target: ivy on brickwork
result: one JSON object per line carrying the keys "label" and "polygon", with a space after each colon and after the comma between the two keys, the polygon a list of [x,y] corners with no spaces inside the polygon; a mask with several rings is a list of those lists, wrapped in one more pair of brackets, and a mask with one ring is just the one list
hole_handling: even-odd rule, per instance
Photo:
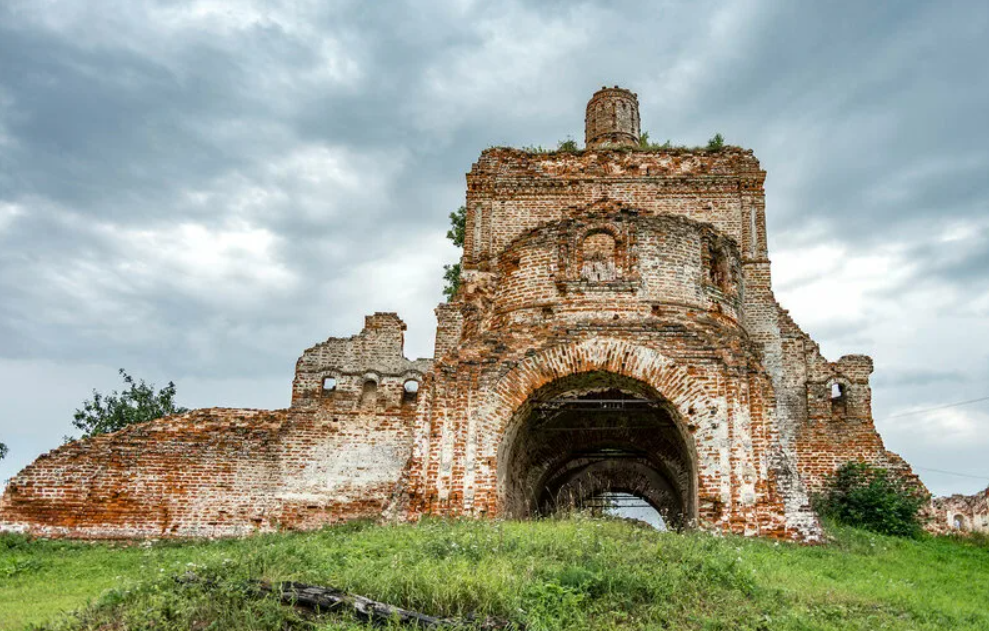
{"label": "ivy on brickwork", "polygon": [[[463,248],[465,239],[466,217],[466,206],[460,206],[458,210],[449,214],[451,226],[446,235],[456,247]],[[449,302],[455,296],[460,284],[461,264],[457,263],[444,266],[444,278],[446,282],[443,292]]]}
{"label": "ivy on brickwork", "polygon": [[92,400],[85,401],[82,408],[75,411],[73,425],[83,432],[83,438],[117,431],[127,426],[160,418],[165,416],[187,412],[189,409],[175,405],[176,385],[172,382],[157,392],[154,385],[141,380],[137,381],[123,369],[118,370],[128,388],[119,394],[116,390],[105,396],[94,389]]}

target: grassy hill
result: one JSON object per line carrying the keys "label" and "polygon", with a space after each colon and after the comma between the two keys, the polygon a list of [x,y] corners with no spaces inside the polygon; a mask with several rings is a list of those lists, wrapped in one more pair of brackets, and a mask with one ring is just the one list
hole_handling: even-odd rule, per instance
{"label": "grassy hill", "polygon": [[[754,630],[879,629],[989,629],[989,547],[984,540],[887,538],[848,528],[831,527],[832,544],[814,547],[714,535],[662,533],[620,521],[571,519],[521,523],[514,522],[426,521],[417,525],[389,526],[350,524],[305,534],[274,534],[238,540],[132,545],[28,540],[17,536],[0,536],[0,629],[19,629],[35,623],[46,629],[366,629],[342,614],[311,617],[269,599],[256,599],[244,593],[246,579],[295,580],[336,587],[429,614],[447,616],[492,615],[523,623],[530,629],[750,629]],[[173,578],[190,570],[217,583],[180,584]]]}

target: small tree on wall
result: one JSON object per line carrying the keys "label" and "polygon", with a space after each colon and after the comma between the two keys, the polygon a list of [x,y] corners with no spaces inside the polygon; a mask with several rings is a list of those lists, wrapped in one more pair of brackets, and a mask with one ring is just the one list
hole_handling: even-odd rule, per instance
{"label": "small tree on wall", "polygon": [[83,432],[83,438],[116,431],[130,425],[189,411],[175,404],[176,388],[174,383],[170,382],[158,392],[152,384],[148,384],[143,380],[137,381],[123,369],[119,369],[119,373],[128,388],[122,392],[113,391],[110,395],[104,395],[94,390],[92,399],[84,402],[82,409],[77,409],[74,415],[73,425]]}
{"label": "small tree on wall", "polygon": [[[447,238],[451,240],[454,245],[460,248],[464,246],[466,222],[466,206],[460,206],[458,210],[449,214],[451,226],[447,233]],[[458,290],[460,282],[461,264],[457,263],[444,266],[444,278],[446,282],[443,292],[448,301],[452,300]]]}
{"label": "small tree on wall", "polygon": [[8,453],[8,448],[4,443],[0,442],[0,460],[2,460]]}

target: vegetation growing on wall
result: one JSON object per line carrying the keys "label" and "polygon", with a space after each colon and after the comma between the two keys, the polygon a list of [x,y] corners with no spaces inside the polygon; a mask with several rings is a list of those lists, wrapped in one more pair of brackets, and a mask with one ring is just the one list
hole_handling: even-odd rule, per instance
{"label": "vegetation growing on wall", "polygon": [[706,149],[709,151],[719,151],[725,146],[725,142],[723,137],[721,133],[716,133],[714,137],[709,140]]}
{"label": "vegetation growing on wall", "polygon": [[130,425],[189,411],[175,404],[176,386],[171,380],[162,390],[156,390],[154,384],[149,384],[143,380],[136,380],[121,368],[119,372],[127,388],[121,392],[113,391],[108,396],[94,390],[92,399],[84,402],[82,408],[76,410],[74,414],[73,426],[82,431],[83,438],[116,431]]}
{"label": "vegetation growing on wall", "polygon": [[[462,249],[464,245],[466,224],[466,206],[461,206],[456,211],[449,214],[451,226],[446,235],[455,246]],[[444,266],[444,273],[445,285],[443,292],[449,302],[453,299],[460,285],[461,263],[457,263]]]}
{"label": "vegetation growing on wall", "polygon": [[815,507],[822,515],[845,524],[888,535],[913,537],[922,534],[920,510],[930,499],[906,481],[883,468],[873,466],[866,463],[848,462],[839,467],[826,483],[825,490],[815,501]]}

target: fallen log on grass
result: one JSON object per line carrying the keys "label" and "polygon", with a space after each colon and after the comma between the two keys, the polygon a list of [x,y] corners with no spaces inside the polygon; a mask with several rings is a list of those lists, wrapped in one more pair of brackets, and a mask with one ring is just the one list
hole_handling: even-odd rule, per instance
{"label": "fallen log on grass", "polygon": [[[349,611],[362,620],[377,623],[396,623],[423,628],[443,628],[460,629],[469,628],[491,630],[501,629],[523,631],[523,627],[507,621],[493,618],[460,620],[434,617],[332,588],[291,581],[272,584],[264,581],[250,581],[248,591],[260,596],[272,595],[278,597],[282,603],[311,610],[317,613],[324,613]],[[204,580],[190,572],[177,579],[181,582],[198,582],[214,586],[216,581]]]}
{"label": "fallen log on grass", "polygon": [[439,618],[404,609],[357,595],[349,594],[336,589],[296,582],[285,582],[274,585],[258,581],[255,586],[256,590],[263,594],[275,594],[285,604],[302,607],[322,613],[350,610],[361,620],[376,622],[393,622],[426,628],[458,627],[454,621]]}

